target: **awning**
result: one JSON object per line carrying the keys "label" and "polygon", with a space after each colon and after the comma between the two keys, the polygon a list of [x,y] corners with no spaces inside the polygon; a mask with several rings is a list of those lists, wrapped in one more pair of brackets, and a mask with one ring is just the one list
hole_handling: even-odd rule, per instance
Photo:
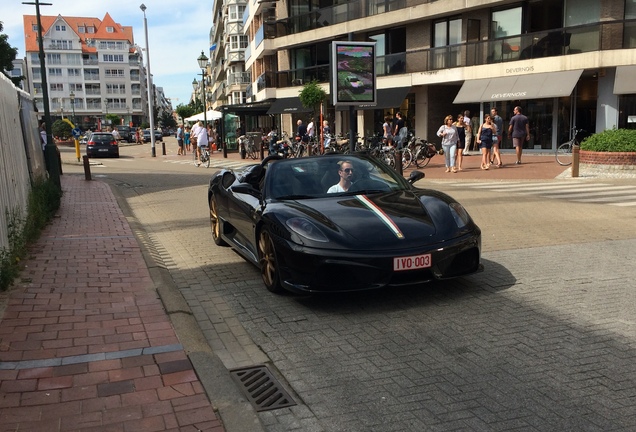
{"label": "awning", "polygon": [[542,73],[474,80],[469,80],[465,82],[454,100],[453,104],[499,101],[504,100],[536,99],[569,96],[579,80],[583,70]]}
{"label": "awning", "polygon": [[613,93],[617,95],[626,94],[632,94],[636,93],[636,65],[631,65],[629,66],[618,66],[616,70],[615,80],[614,85],[614,89]]}
{"label": "awning", "polygon": [[194,115],[190,117],[184,119],[185,121],[192,122],[208,120],[214,120],[219,119],[222,117],[222,113],[218,111],[212,110],[208,110],[205,114],[205,120],[204,117],[204,113],[202,112]]}
{"label": "awning", "polygon": [[274,114],[295,113],[307,113],[312,111],[312,109],[304,107],[301,102],[299,97],[290,97],[288,98],[283,98],[277,99],[273,102],[271,106],[267,112],[268,115]]}
{"label": "awning", "polygon": [[[377,89],[377,104],[374,105],[370,104],[362,104],[353,106],[355,110],[376,109],[386,109],[399,108],[410,91],[410,87],[399,87],[395,88]],[[350,109],[347,105],[343,106],[341,105],[337,107],[338,112]]]}

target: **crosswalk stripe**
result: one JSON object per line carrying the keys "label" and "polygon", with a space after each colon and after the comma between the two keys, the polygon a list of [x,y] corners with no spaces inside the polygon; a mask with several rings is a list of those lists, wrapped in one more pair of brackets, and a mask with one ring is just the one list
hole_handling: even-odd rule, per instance
{"label": "crosswalk stripe", "polygon": [[560,199],[584,203],[595,203],[626,207],[636,206],[635,187],[630,185],[617,185],[602,183],[593,184],[585,183],[562,183],[514,182],[461,183],[457,182],[448,183],[444,182],[444,184],[462,188],[468,188],[494,192],[502,192],[520,195],[537,195],[552,199]]}

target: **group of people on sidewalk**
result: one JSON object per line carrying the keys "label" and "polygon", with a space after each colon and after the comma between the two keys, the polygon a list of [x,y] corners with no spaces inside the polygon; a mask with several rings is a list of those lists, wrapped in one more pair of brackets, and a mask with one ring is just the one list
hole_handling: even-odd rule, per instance
{"label": "group of people on sidewalk", "polygon": [[201,147],[207,147],[213,150],[218,138],[218,136],[215,128],[211,125],[204,126],[202,121],[199,121],[191,128],[182,124],[179,125],[176,133],[178,148],[177,155],[185,155],[189,152],[196,151],[197,159],[197,165],[200,165]]}
{"label": "group of people on sidewalk", "polygon": [[[473,133],[469,110],[457,115],[455,120],[451,114],[446,116],[443,124],[437,132],[437,136],[442,138],[442,147],[445,158],[446,173],[462,171],[463,158],[471,147]],[[503,166],[501,155],[499,151],[503,133],[503,120],[498,114],[497,108],[492,108],[490,114],[485,115],[483,124],[481,124],[475,136],[476,144],[480,150],[482,158],[480,166],[482,170],[488,170],[492,164],[499,168]],[[516,164],[520,164],[524,142],[530,139],[528,118],[522,114],[521,107],[517,106],[514,109],[514,115],[509,121],[508,135],[512,140],[516,155]]]}

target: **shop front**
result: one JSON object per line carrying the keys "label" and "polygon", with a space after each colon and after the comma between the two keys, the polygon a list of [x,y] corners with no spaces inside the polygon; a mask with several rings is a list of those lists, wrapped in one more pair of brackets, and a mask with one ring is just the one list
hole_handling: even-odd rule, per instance
{"label": "shop front", "polygon": [[[552,72],[464,81],[453,103],[460,106],[470,104],[479,103],[480,111],[477,115],[477,124],[483,123],[485,114],[490,114],[491,108],[496,108],[504,123],[502,149],[513,149],[512,140],[507,137],[508,125],[515,106],[520,106],[523,114],[528,116],[531,136],[525,148],[538,151],[555,150],[559,143],[568,140],[572,127],[584,128],[593,133],[594,119],[584,114],[589,111],[585,108],[590,102],[595,108],[596,98],[588,102],[588,94],[587,87],[581,83],[587,80],[582,79],[583,70],[574,70],[570,71]],[[578,93],[582,87],[585,91],[582,98]]]}

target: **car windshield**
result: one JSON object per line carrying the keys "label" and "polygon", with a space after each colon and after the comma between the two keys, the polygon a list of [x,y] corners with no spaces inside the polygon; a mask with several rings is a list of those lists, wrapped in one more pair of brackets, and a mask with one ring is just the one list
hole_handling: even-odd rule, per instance
{"label": "car windshield", "polygon": [[[325,155],[323,156],[289,159],[272,162],[267,169],[265,185],[265,197],[273,199],[299,199],[337,196],[345,194],[368,194],[403,190],[410,189],[410,185],[392,169],[369,157],[353,155]],[[331,188],[340,182],[341,167],[344,162],[350,164],[351,182],[347,190],[340,190],[336,192],[328,193]]]}

